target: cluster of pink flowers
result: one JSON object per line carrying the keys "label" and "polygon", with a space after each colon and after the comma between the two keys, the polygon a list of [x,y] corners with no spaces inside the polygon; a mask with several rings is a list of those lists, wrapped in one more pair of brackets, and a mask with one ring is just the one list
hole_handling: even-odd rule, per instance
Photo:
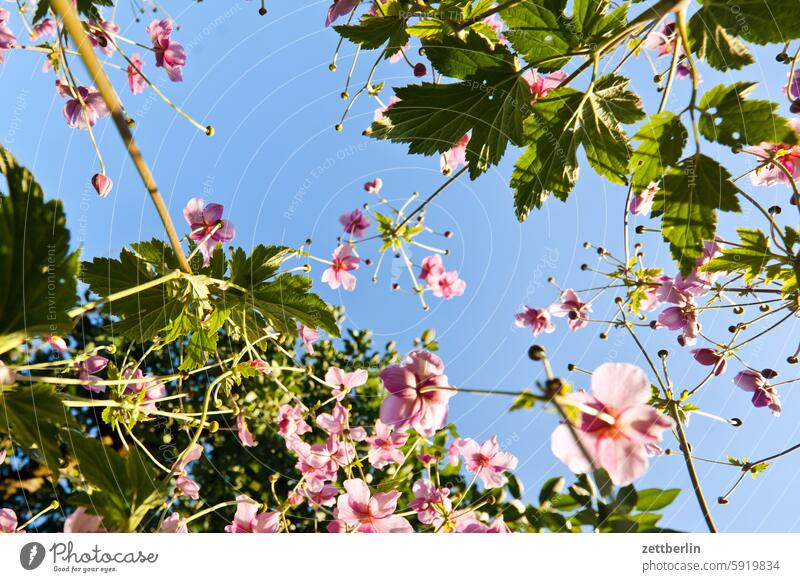
{"label": "cluster of pink flowers", "polygon": [[221,204],[211,203],[207,205],[201,198],[192,198],[183,211],[184,218],[191,229],[189,239],[200,243],[200,251],[204,260],[204,266],[208,266],[217,244],[228,242],[234,238],[235,230],[231,222],[221,218],[225,207]]}
{"label": "cluster of pink flowers", "polygon": [[437,297],[447,299],[451,299],[454,297],[462,296],[466,287],[466,282],[460,279],[457,271],[446,271],[443,262],[442,256],[438,254],[434,254],[426,257],[422,261],[419,278],[425,281],[429,290]]}
{"label": "cluster of pink flowers", "polygon": [[551,317],[568,317],[568,327],[574,332],[588,325],[588,315],[591,311],[591,305],[582,301],[573,289],[569,288],[562,291],[557,302],[553,303],[547,308],[534,308],[524,305],[522,311],[515,315],[515,326],[520,327],[530,327],[534,336],[544,333],[552,333],[555,329]]}

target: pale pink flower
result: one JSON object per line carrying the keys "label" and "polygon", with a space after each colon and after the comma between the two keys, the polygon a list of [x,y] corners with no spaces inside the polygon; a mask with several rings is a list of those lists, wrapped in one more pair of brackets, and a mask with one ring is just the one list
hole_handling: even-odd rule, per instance
{"label": "pale pink flower", "polygon": [[502,487],[508,480],[504,473],[517,467],[518,461],[513,454],[506,452],[500,452],[496,435],[492,437],[481,445],[471,439],[463,439],[459,445],[459,452],[464,458],[467,471],[478,475],[486,488]]}
{"label": "pale pink flower", "polygon": [[5,385],[12,385],[16,380],[16,375],[15,371],[8,367],[0,360],[0,386]]}
{"label": "pale pink flower", "polygon": [[573,289],[569,288],[561,292],[560,297],[560,302],[552,304],[549,308],[550,313],[556,317],[569,317],[568,326],[574,332],[588,325],[587,317],[588,313],[592,311],[590,305],[583,303]]}
{"label": "pale pink flower", "polygon": [[159,21],[154,19],[145,31],[150,35],[156,60],[156,66],[164,68],[170,80],[174,82],[182,81],[182,69],[186,62],[186,52],[183,46],[179,43],[171,40],[171,36],[173,29],[173,21],[169,18]]}
{"label": "pale pink flower", "polygon": [[498,40],[499,44],[503,45],[507,45],[508,41],[506,37],[501,34],[503,28],[503,24],[497,14],[492,14],[484,19],[483,23],[490,27],[498,36]]}
{"label": "pale pink flower", "polygon": [[380,469],[390,464],[402,463],[404,459],[404,455],[400,449],[407,441],[409,437],[407,433],[394,430],[377,419],[375,426],[375,435],[371,436],[366,439],[370,446],[368,457],[370,464],[375,468]]}
{"label": "pale pink flower", "polygon": [[[576,474],[584,473],[594,468],[601,467],[607,471],[613,483],[619,486],[628,485],[647,471],[648,461],[646,445],[660,442],[663,431],[673,428],[673,421],[648,404],[651,396],[650,383],[643,370],[636,365],[621,363],[606,363],[594,370],[591,380],[591,394],[576,391],[565,398],[598,413],[581,412],[579,424],[573,428],[583,446],[576,442],[570,427],[563,423],[552,433],[551,444],[552,452]],[[591,457],[591,463],[584,455],[583,450]]]}
{"label": "pale pink flower", "polygon": [[346,466],[354,462],[356,459],[355,449],[351,443],[340,441],[335,435],[331,435],[324,443],[318,443],[311,446],[308,453],[302,460],[312,467],[322,470],[329,475],[334,476],[340,467]]}
{"label": "pale pink flower", "polygon": [[8,10],[0,8],[0,64],[4,63],[5,52],[15,47],[17,43],[17,39],[11,30],[7,25],[10,15]]}
{"label": "pale pink flower", "polygon": [[696,305],[692,296],[681,293],[676,306],[666,308],[659,314],[656,327],[665,327],[671,331],[682,330],[682,334],[678,335],[678,343],[683,346],[690,346],[695,344],[699,333],[699,324],[697,320],[697,316]]}
{"label": "pale pink flower", "polygon": [[650,214],[655,196],[659,189],[657,182],[650,182],[647,187],[631,199],[629,207],[631,214],[638,215],[646,215]]}
{"label": "pale pink flower", "polygon": [[707,366],[713,366],[713,372],[715,376],[720,376],[726,371],[727,365],[727,359],[724,354],[716,350],[708,348],[701,348],[692,350],[690,350],[695,360],[702,365]]}
{"label": "pale pink flower", "polygon": [[[79,377],[82,381],[89,382],[95,382],[103,380],[95,375],[106,368],[108,364],[108,358],[95,355],[88,358],[77,365],[77,369]],[[103,385],[84,384],[82,387],[90,392],[101,393],[106,391],[107,386]]]}
{"label": "pale pink flower", "polygon": [[50,348],[62,354],[68,351],[68,347],[65,338],[57,335],[50,335],[43,338],[48,344]]}
{"label": "pale pink flower", "polygon": [[358,369],[352,372],[345,372],[340,368],[331,366],[326,373],[325,378],[326,383],[334,387],[332,393],[336,400],[342,401],[351,390],[366,383],[368,379],[368,374],[366,370]]}
{"label": "pale pink flower", "polygon": [[374,114],[373,121],[377,122],[382,120],[386,111],[393,107],[396,103],[400,101],[396,96],[392,96],[390,99],[388,104],[384,107],[375,109]]}
{"label": "pale pink flower", "polygon": [[237,510],[232,523],[224,528],[227,533],[276,533],[280,528],[280,512],[264,512],[258,513],[258,504],[248,496],[244,495],[240,495],[236,497],[237,503]]}
{"label": "pale pink flower", "polygon": [[429,279],[434,279],[445,273],[442,256],[438,254],[434,254],[424,258],[421,264],[419,278],[428,282]]}
{"label": "pale pink flower", "polygon": [[193,479],[185,475],[182,475],[176,478],[175,488],[180,491],[182,495],[186,496],[194,500],[198,500],[200,487]]}
{"label": "pale pink flower", "polygon": [[239,439],[244,447],[251,447],[255,446],[253,436],[248,427],[246,420],[242,414],[237,417],[237,434]]}
{"label": "pale pink flower", "polygon": [[[699,269],[723,253],[718,241],[711,241],[705,241],[703,247],[703,253],[697,260],[694,268],[688,276],[677,275],[674,280],[673,285],[676,291],[696,297],[704,295],[709,291],[719,275],[719,273],[702,271]],[[678,296],[673,294],[665,299],[679,304],[679,301],[671,301]]]}
{"label": "pale pink flower", "polygon": [[442,297],[446,299],[450,299],[454,297],[462,296],[466,287],[466,282],[458,278],[458,271],[449,271],[435,277],[432,275],[428,277],[427,282],[435,297]]}
{"label": "pale pink flower", "polygon": [[91,179],[91,183],[94,188],[100,197],[103,198],[107,197],[113,187],[113,183],[111,179],[102,173],[96,173]]}
{"label": "pale pink flower", "polygon": [[4,463],[6,459],[7,455],[7,453],[6,449],[0,449],[0,465]]}
{"label": "pale pink flower", "polygon": [[262,374],[269,374],[272,372],[272,368],[265,360],[255,359],[248,362],[248,363],[253,369]]}
{"label": "pale pink flower", "polygon": [[285,438],[304,434],[309,432],[313,429],[304,419],[304,412],[302,408],[299,404],[292,406],[285,404],[279,408],[277,421],[278,433]]}
{"label": "pale pink flower", "polygon": [[333,2],[329,8],[326,17],[325,26],[328,27],[340,17],[348,14],[359,4],[360,0],[333,0]]}
{"label": "pale pink flower", "polygon": [[362,210],[357,208],[351,212],[340,215],[339,220],[345,232],[350,234],[357,238],[363,238],[367,232],[372,223],[370,217],[362,212]]}
{"label": "pale pink flower", "polygon": [[414,495],[414,499],[410,502],[409,507],[417,513],[417,518],[421,523],[429,525],[432,524],[439,527],[443,521],[445,514],[449,514],[452,510],[452,503],[449,497],[450,492],[448,488],[441,488],[436,486],[434,482],[428,479],[420,479],[415,482],[412,487],[412,491]]}
{"label": "pale pink flower", "polygon": [[188,533],[188,529],[186,521],[177,512],[173,512],[162,524],[160,531],[160,533]]}
{"label": "pale pink flower", "polygon": [[756,408],[768,407],[774,416],[779,416],[781,412],[781,402],[777,391],[774,386],[770,385],[767,380],[761,373],[750,370],[745,370],[740,372],[734,377],[733,382],[738,386],[747,392],[753,392],[752,403]]}
{"label": "pale pink flower", "polygon": [[536,71],[528,70],[522,76],[525,81],[529,84],[532,94],[531,103],[546,96],[551,91],[559,87],[567,79],[567,74],[563,71],[556,71],[546,75],[539,75]]}
{"label": "pale pink flower", "polygon": [[454,171],[461,165],[466,165],[466,150],[471,137],[469,134],[464,134],[452,148],[441,154],[440,161],[440,169],[446,176]]}
{"label": "pale pink flower", "polygon": [[147,85],[147,82],[143,76],[142,71],[144,66],[144,62],[139,53],[134,53],[130,58],[130,62],[127,67],[127,74],[128,82],[131,93],[135,95],[143,92]]}
{"label": "pale pink flower", "polygon": [[87,130],[95,125],[99,119],[109,115],[110,113],[100,93],[93,87],[87,87],[81,86],[74,88],[60,79],[55,81],[58,95],[69,98],[63,107],[63,113],[69,127]]}
{"label": "pale pink flower", "polygon": [[640,302],[639,309],[645,311],[652,311],[658,308],[666,300],[665,298],[669,293],[673,285],[673,281],[671,277],[665,275],[661,275],[653,280],[648,282],[644,290],[645,297]]}
{"label": "pale pink flower", "polygon": [[448,377],[444,374],[444,364],[439,357],[426,351],[415,351],[408,355],[403,365],[394,365],[386,368],[380,372],[380,376],[389,394],[380,405],[380,421],[397,429],[401,429],[410,426],[423,436],[431,436],[446,423],[448,411],[448,401],[456,392],[449,387]]}
{"label": "pale pink flower", "polygon": [[221,204],[211,203],[207,205],[202,199],[196,197],[190,199],[183,211],[184,218],[191,229],[189,239],[200,243],[200,251],[204,259],[204,266],[208,266],[217,244],[228,242],[235,237],[235,229],[229,220],[222,220],[222,214],[225,207]]}
{"label": "pale pink flower", "polygon": [[438,457],[432,454],[424,452],[416,454],[417,459],[422,463],[426,465],[430,464],[438,460]]}
{"label": "pale pink flower", "polygon": [[511,533],[511,531],[505,523],[502,515],[498,516],[488,525],[478,520],[473,513],[458,521],[456,528],[456,533]]}
{"label": "pale pink flower", "polygon": [[70,516],[65,519],[63,533],[105,533],[106,531],[102,524],[102,518],[88,513],[85,508],[81,506],[76,509]]}
{"label": "pale pink flower", "polygon": [[389,61],[391,64],[395,64],[403,59],[403,52],[409,50],[411,44],[406,43],[403,47],[395,52],[390,56]]}
{"label": "pale pink flower", "polygon": [[0,533],[16,533],[18,523],[18,519],[16,514],[11,508],[0,508]]}
{"label": "pale pink flower", "polygon": [[343,482],[346,493],[339,496],[337,501],[336,518],[344,523],[347,527],[363,533],[410,533],[414,530],[405,518],[393,515],[401,492],[382,492],[371,495],[367,484],[360,479],[350,479]]}
{"label": "pale pink flower", "polygon": [[49,18],[43,20],[34,26],[33,26],[30,37],[35,40],[41,37],[46,36],[54,38],[57,34],[54,22]]}
{"label": "pale pink flower", "polygon": [[331,289],[336,289],[342,286],[345,290],[350,291],[354,290],[356,283],[356,278],[350,272],[358,269],[360,260],[354,253],[351,244],[342,244],[335,249],[332,256],[332,265],[324,271],[322,278],[322,283],[328,283]]}
{"label": "pale pink flower", "polygon": [[658,29],[654,28],[648,34],[644,43],[645,48],[652,50],[656,50],[659,58],[673,52],[676,42],[677,34],[676,27],[674,22],[663,22]]}
{"label": "pale pink flower", "polygon": [[203,450],[202,446],[196,443],[189,450],[183,457],[175,461],[172,467],[181,473],[188,465],[188,464],[197,460],[202,456]]}
{"label": "pale pink flower", "polygon": [[336,503],[336,499],[339,492],[335,486],[321,483],[316,483],[304,488],[303,492],[312,506],[333,507]]}
{"label": "pale pink flower", "polygon": [[522,312],[515,314],[515,325],[521,328],[530,327],[534,336],[536,336],[543,332],[546,333],[551,333],[556,329],[551,320],[550,313],[545,309],[532,308],[525,305]]}
{"label": "pale pink flower", "polygon": [[314,354],[313,342],[319,340],[320,336],[319,332],[316,329],[307,327],[301,323],[298,330],[298,334],[307,351],[310,355]]}
{"label": "pale pink flower", "polygon": [[338,402],[334,406],[332,413],[322,413],[316,417],[317,425],[330,435],[340,435],[347,432],[351,440],[358,442],[362,441],[366,439],[366,430],[361,427],[349,427],[349,413],[347,409]]}
{"label": "pale pink flower", "polygon": [[123,372],[123,378],[131,380],[124,388],[123,394],[128,395],[137,395],[136,399],[139,403],[140,408],[153,411],[157,409],[157,403],[151,401],[166,397],[167,392],[165,386],[154,378],[150,376],[145,377],[141,369],[137,368],[134,372],[130,368],[126,368]]}
{"label": "pale pink flower", "polygon": [[112,21],[96,21],[91,19],[88,21],[89,27],[88,36],[93,47],[98,48],[105,56],[110,57],[113,55],[116,49],[110,38],[119,34],[120,27]]}
{"label": "pale pink flower", "polygon": [[[765,142],[755,146],[746,148],[746,150],[764,160],[764,164],[751,174],[750,178],[753,185],[758,186],[772,186],[778,184],[790,185],[791,181],[777,163],[767,162],[772,156],[782,165],[795,180],[800,180],[800,145],[776,144],[770,144]],[[800,134],[800,118],[790,118],[789,123],[796,133]]]}
{"label": "pale pink flower", "polygon": [[364,185],[364,190],[367,192],[376,194],[379,193],[383,185],[383,182],[381,178],[375,178],[374,180],[366,182]]}

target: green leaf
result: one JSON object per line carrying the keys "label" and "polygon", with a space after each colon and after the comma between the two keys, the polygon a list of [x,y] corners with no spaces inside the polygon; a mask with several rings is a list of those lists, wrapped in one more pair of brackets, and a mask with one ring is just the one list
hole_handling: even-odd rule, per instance
{"label": "green leaf", "polygon": [[0,171],[7,179],[8,193],[0,192],[0,281],[4,282],[0,287],[0,354],[35,336],[65,334],[72,329],[73,323],[66,312],[77,303],[76,291],[79,266],[79,252],[70,252],[69,244],[70,237],[61,203],[55,200],[45,202],[42,189],[28,170],[20,166],[9,152],[0,147]]}
{"label": "green leaf", "polygon": [[[106,6],[106,7],[115,5],[113,0],[77,0],[77,8],[79,13],[91,19],[100,20],[100,7]],[[32,20],[34,24],[45,18],[47,12],[50,8],[50,0],[39,0],[36,6],[36,10]]]}
{"label": "green leaf", "polygon": [[762,45],[773,43],[783,43],[800,37],[800,13],[794,0],[741,0],[702,0],[702,8],[694,15],[706,22],[719,24],[729,35],[741,37],[745,40]]}
{"label": "green leaf", "polygon": [[70,418],[62,403],[62,399],[53,385],[41,384],[26,385],[18,384],[13,388],[0,391],[0,433],[5,433],[30,456],[49,469],[54,481],[58,479],[61,453],[59,442],[59,428],[70,424]]}
{"label": "green leaf", "polygon": [[702,111],[698,126],[700,131],[706,139],[730,146],[758,144],[763,142],[793,144],[797,144],[797,136],[785,118],[775,114],[778,104],[763,100],[747,100],[748,96],[755,87],[756,83],[738,82],[728,86],[720,85],[707,92],[700,101],[699,106]]}
{"label": "green leaf", "polygon": [[635,505],[636,509],[643,512],[652,512],[663,508],[671,504],[677,497],[681,491],[680,489],[673,489],[663,490],[655,488],[651,488],[638,491],[638,498]]}
{"label": "green leaf", "polygon": [[632,139],[641,142],[631,157],[629,170],[633,175],[633,180],[638,190],[647,187],[651,182],[660,180],[668,168],[674,165],[679,160],[686,143],[688,134],[679,117],[672,112],[663,112],[650,117],[649,121],[640,128]]}
{"label": "green leaf", "polygon": [[103,516],[103,524],[107,529],[123,532],[134,532],[149,510],[161,505],[163,495],[167,492],[162,477],[155,472],[151,461],[134,446],[127,451],[127,456],[123,456],[115,450],[102,444],[99,440],[71,432],[68,441],[78,463],[78,475],[85,491],[79,498],[91,511]]}
{"label": "green leaf", "polygon": [[431,41],[423,43],[425,54],[436,70],[448,77],[460,79],[467,79],[477,75],[483,70],[498,69],[509,73],[513,72],[513,57],[506,47],[499,45],[491,48],[488,41],[476,32],[469,31],[463,39],[459,37],[448,37],[439,42]]}
{"label": "green leaf", "polygon": [[693,51],[702,59],[706,60],[711,67],[721,71],[732,69],[738,70],[745,66],[755,62],[753,57],[746,45],[740,38],[730,33],[713,18],[713,13],[708,20],[702,16],[702,12],[698,12],[689,20],[688,27],[689,41]]}
{"label": "green leaf", "polygon": [[721,255],[713,259],[703,266],[701,270],[709,272],[723,272],[727,273],[738,272],[743,272],[745,281],[750,281],[757,277],[773,258],[770,248],[770,239],[759,230],[739,228],[740,246],[724,248]]}
{"label": "green leaf", "polygon": [[290,254],[291,249],[284,246],[271,246],[257,245],[248,256],[243,249],[237,248],[233,253],[230,263],[230,282],[246,289],[251,289],[273,276]]}
{"label": "green leaf", "polygon": [[665,240],[669,242],[673,258],[678,262],[682,274],[688,274],[702,255],[704,242],[713,239],[716,232],[717,210],[739,212],[740,208],[736,195],[738,190],[730,180],[730,174],[714,160],[700,153],[681,161],[677,167],[670,169],[664,178],[663,192],[655,197],[652,213],[653,217],[662,216],[662,233]]}
{"label": "green leaf", "polygon": [[562,476],[550,478],[546,480],[541,489],[539,495],[539,503],[544,504],[552,500],[555,495],[559,494],[563,490],[565,481]]}
{"label": "green leaf", "polygon": [[533,408],[538,400],[534,393],[527,389],[524,389],[519,395],[515,397],[508,411],[512,411],[524,409],[529,409]]}
{"label": "green leaf", "polygon": [[357,25],[339,25],[333,27],[340,35],[356,44],[360,44],[362,49],[376,49],[388,45],[383,58],[388,58],[407,43],[410,37],[406,29],[406,18],[397,14],[384,16],[364,16]]}

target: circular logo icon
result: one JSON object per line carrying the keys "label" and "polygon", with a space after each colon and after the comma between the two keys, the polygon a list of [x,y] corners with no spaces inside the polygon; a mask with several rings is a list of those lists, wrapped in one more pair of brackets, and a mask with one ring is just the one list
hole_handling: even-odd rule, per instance
{"label": "circular logo icon", "polygon": [[24,545],[20,551],[20,562],[23,568],[27,570],[33,570],[39,567],[42,563],[45,557],[46,552],[44,547],[41,543],[35,542],[29,542]]}

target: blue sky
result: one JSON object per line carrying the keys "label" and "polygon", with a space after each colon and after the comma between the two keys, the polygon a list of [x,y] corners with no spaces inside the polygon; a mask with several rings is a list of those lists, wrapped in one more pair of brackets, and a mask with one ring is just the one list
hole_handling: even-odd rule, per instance
{"label": "blue sky", "polygon": [[[148,61],[145,71],[173,100],[202,123],[215,125],[216,135],[210,139],[182,119],[149,91],[131,98],[120,71],[113,77],[136,124],[135,134],[163,192],[179,231],[185,231],[181,211],[189,197],[198,196],[224,204],[237,229],[236,243],[246,248],[259,243],[300,244],[310,236],[315,254],[327,256],[337,243],[339,214],[370,200],[360,185],[376,176],[383,178],[385,197],[403,202],[414,190],[426,195],[443,182],[437,159],[408,155],[404,146],[362,137],[377,104],[365,97],[355,105],[341,133],[333,130],[346,104],[339,97],[355,47],[344,45],[335,74],[327,70],[338,36],[323,26],[327,2],[270,3],[268,17],[257,16],[257,3],[240,0],[226,3],[167,3],[182,28],[173,34],[189,51],[184,84],[173,84]],[[509,151],[501,164],[476,181],[459,180],[431,205],[426,222],[437,231],[453,230],[447,264],[468,282],[465,296],[449,301],[431,299],[432,309],[424,313],[413,294],[390,290],[398,265],[385,269],[377,286],[370,283],[371,272],[362,267],[355,293],[339,294],[318,283],[323,268],[315,269],[316,289],[329,302],[345,305],[350,326],[373,329],[379,344],[393,339],[405,347],[426,328],[435,327],[452,384],[472,388],[521,389],[541,378],[541,370],[525,356],[531,333],[513,327],[513,315],[523,303],[545,307],[556,298],[556,290],[545,281],[552,274],[562,286],[590,287],[600,283],[591,273],[580,273],[580,263],[596,263],[596,254],[581,247],[586,240],[620,251],[624,188],[601,181],[584,165],[578,185],[567,203],[553,202],[521,224],[515,220],[508,181],[517,152]],[[42,55],[18,50],[0,68],[0,141],[34,172],[48,196],[63,198],[74,241],[87,257],[117,253],[124,244],[163,235],[159,221],[110,121],[104,120],[95,128],[115,190],[107,200],[98,199],[88,181],[97,168],[87,134],[66,127],[51,75],[41,73]],[[782,390],[784,412],[780,419],[750,405],[748,396],[731,383],[737,364],[703,389],[697,404],[718,415],[742,417],[746,425],[738,430],[702,417],[693,417],[687,432],[697,454],[708,458],[761,457],[800,441],[797,387]],[[451,400],[451,416],[463,435],[482,440],[494,434],[521,460],[518,472],[533,499],[545,478],[568,472],[549,452],[549,438],[557,418],[540,410],[507,413],[507,398],[461,394]],[[725,507],[713,503],[738,476],[734,468],[699,463],[700,475],[718,525],[724,531],[799,531],[797,456],[778,462],[755,482],[748,478]],[[597,326],[572,334],[559,319],[557,332],[536,339],[546,347],[558,372],[565,373],[569,361],[590,370],[607,360],[644,363],[628,337],[617,331],[605,342],[597,340]],[[659,458],[637,486],[685,489],[662,524],[675,528],[702,531],[703,524],[680,456]],[[744,355],[755,366],[779,369],[783,380],[798,374],[784,363],[799,338],[797,321],[765,340],[752,343]],[[671,351],[671,376],[676,385],[692,386],[706,371],[692,364],[669,331],[645,332],[642,338],[652,353],[663,347]],[[779,95],[787,74],[771,50],[759,51],[760,62],[746,69],[746,78],[763,82],[756,95],[780,102],[783,114],[789,115],[787,102]],[[650,70],[643,58],[623,70],[644,97],[648,113],[658,107]],[[414,82],[407,65],[383,63],[376,77],[390,87]],[[135,24],[126,5],[118,13],[123,35],[144,42],[146,20]],[[747,170],[746,161],[707,143],[704,152],[723,161],[735,176]],[[672,266],[658,236],[642,237],[648,262]],[[789,195],[785,188],[751,189],[765,206],[787,203]],[[723,233],[730,233],[735,226],[759,224],[753,211],[721,218]],[[687,104],[690,84],[677,81],[669,102],[674,109]],[[361,86],[376,54],[366,53],[359,60],[353,86]],[[725,339],[728,318],[706,318],[705,330]],[[704,88],[741,78],[715,73],[704,66]],[[594,306],[597,318],[611,317],[616,310],[610,294]],[[359,253],[376,260],[378,248],[365,246]],[[571,378],[579,387],[587,387],[584,375]],[[438,247],[446,240],[433,236],[426,241]],[[418,248],[413,260],[418,261],[426,254]],[[22,33],[15,14],[11,26]],[[408,289],[408,278],[397,280]]]}

